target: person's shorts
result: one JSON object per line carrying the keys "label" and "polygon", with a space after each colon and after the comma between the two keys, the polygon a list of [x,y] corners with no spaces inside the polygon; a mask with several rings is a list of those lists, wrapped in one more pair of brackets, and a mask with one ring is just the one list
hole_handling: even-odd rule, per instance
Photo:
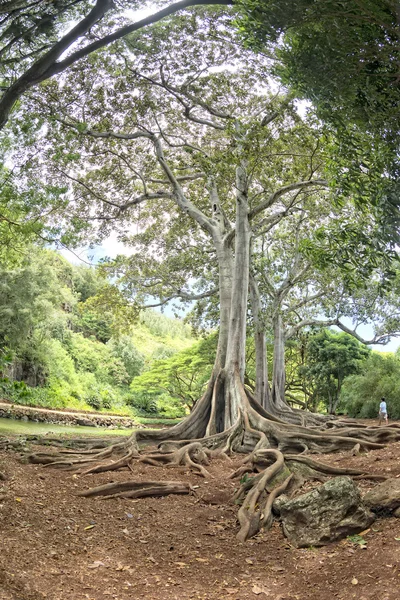
{"label": "person's shorts", "polygon": [[387,413],[383,412],[380,412],[379,414],[380,418],[385,419],[387,418]]}

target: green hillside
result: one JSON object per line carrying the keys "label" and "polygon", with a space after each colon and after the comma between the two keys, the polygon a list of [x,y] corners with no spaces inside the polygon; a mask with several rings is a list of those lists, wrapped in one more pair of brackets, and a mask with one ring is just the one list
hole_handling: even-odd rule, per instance
{"label": "green hillside", "polygon": [[[104,298],[110,286],[109,282],[93,268],[72,265],[56,252],[32,247],[18,265],[11,268],[0,266],[0,389],[2,397],[15,403],[55,408],[69,408],[83,410],[101,410],[134,415],[147,412],[141,396],[136,403],[135,395],[130,387],[133,380],[150,368],[154,361],[167,359],[180,351],[190,348],[195,342],[189,327],[181,321],[153,311],[131,312],[125,307],[125,325],[122,332],[118,310],[113,311],[112,303],[104,303]],[[153,404],[153,412],[157,412],[157,407]],[[163,411],[168,417],[168,410]]]}

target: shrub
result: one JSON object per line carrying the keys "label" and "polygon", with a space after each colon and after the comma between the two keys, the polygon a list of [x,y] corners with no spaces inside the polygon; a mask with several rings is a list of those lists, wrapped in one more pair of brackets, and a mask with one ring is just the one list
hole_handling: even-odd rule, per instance
{"label": "shrub", "polygon": [[388,406],[388,413],[390,418],[396,419],[400,419],[400,361],[399,357],[392,354],[384,355],[374,352],[367,360],[360,374],[349,376],[344,382],[341,395],[341,400],[349,416],[353,417],[368,418],[377,418],[379,407],[380,398],[385,396]]}
{"label": "shrub", "polygon": [[142,392],[135,392],[130,394],[126,399],[127,404],[147,414],[157,414],[158,409],[157,404],[157,395],[153,394],[141,391]]}

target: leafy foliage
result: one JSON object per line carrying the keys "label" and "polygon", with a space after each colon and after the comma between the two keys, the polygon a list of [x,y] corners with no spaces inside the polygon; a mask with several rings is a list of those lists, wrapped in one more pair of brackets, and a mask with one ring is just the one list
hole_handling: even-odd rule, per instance
{"label": "leafy foliage", "polygon": [[369,355],[369,350],[350,336],[344,333],[334,333],[328,330],[323,330],[310,338],[307,345],[307,356],[305,364],[301,369],[301,374],[314,382],[317,397],[325,404],[330,414],[335,414],[339,402],[341,389],[345,378],[359,371],[363,360]]}
{"label": "leafy foliage", "polygon": [[338,0],[289,0],[277,2],[273,0],[247,0],[241,3],[243,14],[241,26],[248,43],[259,46],[278,44],[278,57],[281,62],[278,71],[283,80],[293,85],[296,91],[315,102],[319,107],[324,118],[337,122],[350,120],[382,135],[386,142],[398,143],[397,137],[400,125],[398,112],[399,86],[398,4],[395,0],[349,0],[345,2]]}
{"label": "leafy foliage", "polygon": [[163,360],[155,360],[149,369],[134,379],[130,387],[133,394],[132,401],[133,406],[140,405],[145,398],[155,400],[160,412],[168,401],[173,407],[174,403],[182,415],[182,409],[191,410],[204,391],[212,370],[218,337],[214,334],[187,349]]}
{"label": "leafy foliage", "polygon": [[375,352],[363,363],[359,373],[351,375],[344,382],[341,394],[341,404],[351,417],[368,418],[377,418],[381,396],[385,397],[387,402],[389,418],[400,419],[400,355],[398,350],[396,354],[382,354]]}
{"label": "leafy foliage", "polygon": [[[4,396],[16,402],[41,406],[125,410],[124,399],[132,380],[140,374],[153,353],[166,356],[193,343],[186,325],[161,315],[152,316],[150,312],[143,317],[150,328],[143,322],[130,329],[125,327],[125,336],[112,338],[114,314],[101,311],[93,301],[105,286],[111,286],[95,269],[73,266],[54,251],[30,247],[28,256],[22,259],[19,265],[1,265],[0,306],[1,322],[0,326],[1,386]],[[137,346],[143,346],[143,353]]]}

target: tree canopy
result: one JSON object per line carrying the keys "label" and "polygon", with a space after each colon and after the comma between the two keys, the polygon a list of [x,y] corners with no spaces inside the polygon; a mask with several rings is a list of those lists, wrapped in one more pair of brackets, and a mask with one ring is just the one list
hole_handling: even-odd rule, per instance
{"label": "tree canopy", "polygon": [[0,129],[4,126],[12,109],[17,101],[27,90],[52,77],[63,72],[82,58],[128,35],[181,10],[200,5],[231,5],[231,0],[182,0],[162,7],[151,15],[132,22],[130,11],[143,9],[143,5],[136,1],[124,0],[115,3],[110,0],[58,0],[50,3],[45,0],[31,3],[27,0],[4,1],[0,9],[0,35],[1,45],[0,52],[1,60],[0,65],[2,95],[0,99]]}
{"label": "tree canopy", "polygon": [[294,86],[296,92],[316,103],[325,119],[332,121],[351,121],[373,131],[378,131],[387,143],[398,144],[399,118],[397,109],[400,91],[399,52],[399,19],[398,4],[396,0],[351,0],[344,2],[337,0],[301,0],[277,2],[273,0],[251,0],[240,4],[245,15],[241,23],[248,42],[259,46],[267,45],[271,50],[278,46],[277,55],[281,66],[276,70],[286,83]]}

